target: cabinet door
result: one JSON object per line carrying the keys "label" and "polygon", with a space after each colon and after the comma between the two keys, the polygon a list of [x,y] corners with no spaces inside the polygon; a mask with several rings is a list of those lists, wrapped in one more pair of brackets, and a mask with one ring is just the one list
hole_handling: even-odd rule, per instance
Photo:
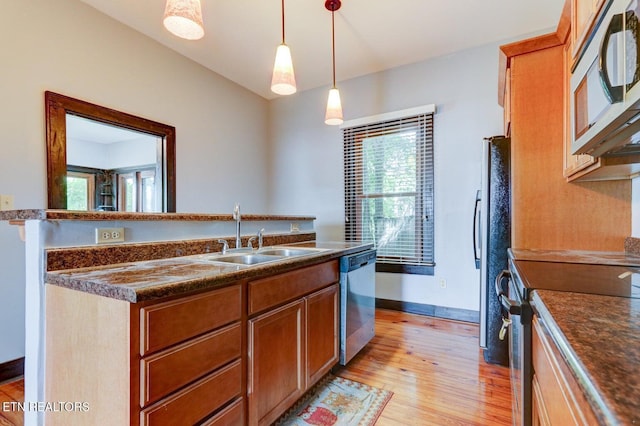
{"label": "cabinet door", "polygon": [[532,426],[551,426],[546,409],[539,384],[536,376],[534,373],[532,380]]}
{"label": "cabinet door", "polygon": [[307,297],[306,313],[307,317],[307,387],[311,386],[330,370],[338,361],[339,341],[338,337],[339,329],[338,283]]}
{"label": "cabinet door", "polygon": [[571,180],[576,173],[595,163],[596,159],[588,154],[572,155],[572,150],[571,146],[573,137],[573,117],[572,100],[573,96],[570,83],[571,78],[572,50],[573,43],[569,39],[564,48],[564,85],[563,85],[564,99],[564,176]]}
{"label": "cabinet door", "polygon": [[505,76],[505,91],[503,103],[503,119],[504,127],[503,131],[505,136],[508,137],[511,135],[511,72],[510,68],[507,68]]}
{"label": "cabinet door", "polygon": [[249,321],[249,384],[248,389],[249,425],[271,424],[305,392],[305,300],[301,299],[259,316]]}
{"label": "cabinet door", "polygon": [[586,41],[589,33],[593,30],[595,20],[606,0],[572,0],[572,18],[571,23],[572,27],[571,31],[574,48],[572,50],[572,58],[576,57],[578,51]]}
{"label": "cabinet door", "polygon": [[574,376],[544,324],[538,316],[534,316],[532,323],[532,361],[535,379],[532,383],[534,392],[534,402],[538,408],[534,411],[538,416],[536,420],[541,424],[562,425],[594,425],[598,423],[592,408]]}

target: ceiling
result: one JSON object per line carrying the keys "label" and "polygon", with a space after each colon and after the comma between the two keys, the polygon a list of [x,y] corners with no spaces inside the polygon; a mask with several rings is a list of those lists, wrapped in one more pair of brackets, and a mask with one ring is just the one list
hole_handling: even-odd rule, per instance
{"label": "ceiling", "polygon": [[67,138],[81,143],[86,142],[106,144],[110,144],[123,142],[140,141],[147,140],[153,142],[154,146],[158,138],[154,136],[141,132],[103,123],[71,114],[66,114],[66,126]]}
{"label": "ceiling", "polygon": [[[416,62],[485,44],[555,29],[565,0],[535,0],[343,0],[341,9],[336,12],[336,78],[338,82],[359,76]],[[80,0],[168,47],[267,99],[278,97],[270,91],[271,71],[277,46],[281,41],[281,2],[277,0],[201,0],[206,35],[198,41],[181,40],[162,27],[165,0]],[[324,0],[290,0],[285,2],[286,42],[291,47],[298,89],[302,91],[331,84],[331,13],[324,8]]]}

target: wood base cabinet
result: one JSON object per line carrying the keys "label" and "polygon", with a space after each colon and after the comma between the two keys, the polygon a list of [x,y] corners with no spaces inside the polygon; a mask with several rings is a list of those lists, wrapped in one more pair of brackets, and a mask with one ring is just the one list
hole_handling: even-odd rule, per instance
{"label": "wood base cabinet", "polygon": [[[249,305],[269,309],[249,319],[248,324],[248,416],[250,425],[268,425],[276,420],[338,362],[339,329],[338,281],[339,277],[337,261],[317,265],[277,276],[249,283]],[[267,304],[251,300],[255,297],[264,296],[266,292],[280,297],[268,297],[271,302]]]}
{"label": "wood base cabinet", "polygon": [[308,387],[312,386],[320,379],[339,361],[339,289],[337,284],[324,290],[314,293],[306,298],[306,312],[307,324],[306,328],[307,360],[306,370]]}
{"label": "wood base cabinet", "polygon": [[45,401],[85,401],[89,409],[82,412],[70,411],[46,412],[46,425],[126,424],[155,426],[185,424],[244,425],[245,364],[243,354],[245,348],[242,321],[244,304],[242,286],[238,284],[194,295],[175,298],[164,302],[135,304],[51,285],[46,287],[46,360]]}
{"label": "wood base cabinet", "polygon": [[273,312],[269,312],[249,321],[249,350],[251,354],[249,364],[249,417],[254,424],[270,424],[276,419],[303,394],[306,388],[305,365],[305,300],[300,300],[281,307]]}
{"label": "wood base cabinet", "polygon": [[43,414],[46,424],[56,426],[112,425],[153,426],[191,424],[223,426],[264,425],[274,422],[339,361],[339,278],[338,259],[251,281],[244,280],[205,292],[136,304],[52,285],[46,285],[45,378],[45,401],[65,401],[83,403],[82,410],[47,412]]}
{"label": "wood base cabinet", "polygon": [[534,316],[532,331],[532,358],[534,371],[532,386],[532,425],[596,425],[598,422],[593,411],[559,351],[541,320],[536,316]]}

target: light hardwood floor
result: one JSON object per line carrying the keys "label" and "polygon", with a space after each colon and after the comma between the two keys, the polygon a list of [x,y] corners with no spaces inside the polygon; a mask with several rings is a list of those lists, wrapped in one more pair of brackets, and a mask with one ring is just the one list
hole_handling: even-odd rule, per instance
{"label": "light hardwood floor", "polygon": [[21,379],[9,382],[0,384],[0,426],[23,426],[23,417],[21,412],[11,410],[10,403],[12,402],[24,400],[24,381]]}
{"label": "light hardwood floor", "polygon": [[[394,394],[377,422],[377,426],[396,425],[408,426],[439,425],[511,425],[511,399],[508,368],[485,363],[478,345],[478,325],[386,310],[376,310],[376,338],[345,367],[337,368],[334,373],[343,377],[393,391]],[[24,385],[22,380],[0,385],[0,425],[22,425],[21,413],[2,411],[2,402],[7,401],[23,401]]]}
{"label": "light hardwood floor", "polygon": [[376,337],[345,367],[334,372],[340,376],[393,391],[393,395],[376,424],[377,426],[396,425],[511,425],[511,393],[508,368],[485,363],[479,345],[477,324],[445,320],[424,316],[379,309],[376,313]]}

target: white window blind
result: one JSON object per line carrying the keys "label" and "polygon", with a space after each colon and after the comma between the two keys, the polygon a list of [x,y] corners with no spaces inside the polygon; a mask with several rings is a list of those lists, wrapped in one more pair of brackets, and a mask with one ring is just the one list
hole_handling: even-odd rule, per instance
{"label": "white window blind", "polygon": [[433,274],[434,259],[433,134],[433,113],[420,113],[412,116],[343,128],[345,183],[345,236],[348,241],[372,241],[377,249],[377,270],[381,271],[426,274]]}

